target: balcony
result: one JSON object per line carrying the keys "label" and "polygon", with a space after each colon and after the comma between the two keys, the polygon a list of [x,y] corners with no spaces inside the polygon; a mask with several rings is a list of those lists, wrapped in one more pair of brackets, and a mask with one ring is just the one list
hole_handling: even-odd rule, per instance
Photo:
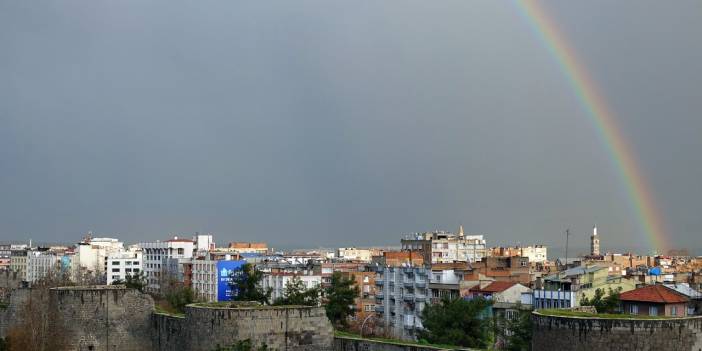
{"label": "balcony", "polygon": [[425,288],[426,286],[426,280],[417,280],[415,283],[416,286],[420,288]]}
{"label": "balcony", "polygon": [[403,296],[403,300],[408,301],[414,301],[414,294],[404,294]]}
{"label": "balcony", "polygon": [[403,281],[404,286],[407,287],[413,287],[414,285],[414,281],[412,280],[407,280],[407,279]]}
{"label": "balcony", "polygon": [[382,280],[377,279],[376,278],[375,283],[378,286],[382,286],[384,285],[384,281]]}
{"label": "balcony", "polygon": [[415,301],[418,302],[425,302],[426,300],[426,296],[424,295],[415,295]]}
{"label": "balcony", "polygon": [[384,313],[384,306],[380,305],[381,306],[375,306],[375,312],[380,313]]}

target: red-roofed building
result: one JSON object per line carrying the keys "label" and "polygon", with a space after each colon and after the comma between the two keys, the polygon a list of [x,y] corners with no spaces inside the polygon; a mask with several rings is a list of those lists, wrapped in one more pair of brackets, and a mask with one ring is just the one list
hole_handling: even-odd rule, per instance
{"label": "red-roofed building", "polygon": [[516,282],[494,281],[486,285],[481,284],[474,287],[469,290],[469,297],[481,297],[492,300],[496,302],[515,303],[520,302],[522,293],[529,293],[532,291],[527,287]]}
{"label": "red-roofed building", "polygon": [[623,310],[626,313],[641,315],[683,317],[687,315],[687,304],[689,300],[686,296],[657,283],[656,285],[650,285],[640,288],[622,293],[620,297]]}

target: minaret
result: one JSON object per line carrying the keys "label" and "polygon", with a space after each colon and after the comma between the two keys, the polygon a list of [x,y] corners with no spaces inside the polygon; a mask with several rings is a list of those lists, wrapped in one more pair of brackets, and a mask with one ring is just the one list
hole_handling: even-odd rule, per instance
{"label": "minaret", "polygon": [[593,232],[590,238],[591,244],[590,246],[591,248],[590,256],[599,256],[600,254],[600,240],[597,233],[597,227],[596,224],[593,228]]}
{"label": "minaret", "polygon": [[464,235],[464,230],[462,225],[460,225],[459,228],[458,235],[459,237],[463,237]]}

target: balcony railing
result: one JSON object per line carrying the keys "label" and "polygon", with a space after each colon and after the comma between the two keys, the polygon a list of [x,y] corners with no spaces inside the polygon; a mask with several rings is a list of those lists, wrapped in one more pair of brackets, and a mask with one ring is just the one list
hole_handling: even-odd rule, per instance
{"label": "balcony railing", "polygon": [[413,301],[414,299],[414,294],[404,294],[403,296],[403,300],[408,301]]}

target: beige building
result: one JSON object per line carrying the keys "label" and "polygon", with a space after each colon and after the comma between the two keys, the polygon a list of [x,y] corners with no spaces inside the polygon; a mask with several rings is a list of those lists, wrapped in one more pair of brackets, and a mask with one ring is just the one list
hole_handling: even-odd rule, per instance
{"label": "beige building", "polygon": [[370,262],[372,258],[379,250],[365,249],[360,249],[353,247],[349,248],[341,248],[337,249],[336,256],[337,258],[347,260],[352,260],[359,261]]}
{"label": "beige building", "polygon": [[15,272],[19,275],[22,280],[26,280],[27,276],[27,250],[23,249],[19,250],[12,250],[10,258],[10,271]]}

